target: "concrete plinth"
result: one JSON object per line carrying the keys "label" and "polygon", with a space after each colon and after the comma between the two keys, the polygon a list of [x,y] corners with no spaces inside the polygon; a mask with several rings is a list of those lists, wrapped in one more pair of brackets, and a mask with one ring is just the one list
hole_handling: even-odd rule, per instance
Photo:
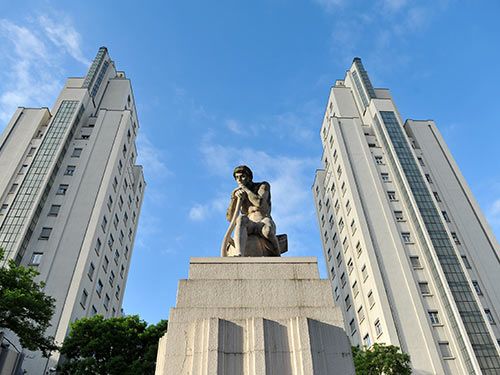
{"label": "concrete plinth", "polygon": [[191,258],[188,280],[180,280],[176,307],[171,309],[168,331],[160,341],[157,360],[156,375],[334,375],[349,375],[354,373],[350,344],[343,328],[342,313],[334,306],[331,288],[328,281],[319,279],[316,258],[267,257],[257,258],[227,258]]}

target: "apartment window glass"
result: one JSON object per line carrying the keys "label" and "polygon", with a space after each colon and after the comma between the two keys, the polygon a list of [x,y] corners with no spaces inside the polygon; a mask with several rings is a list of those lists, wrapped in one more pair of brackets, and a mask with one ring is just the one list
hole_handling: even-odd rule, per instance
{"label": "apartment window glass", "polygon": [[403,213],[402,211],[394,211],[395,217],[397,221],[402,221],[404,220]]}
{"label": "apartment window glass", "polygon": [[461,243],[456,233],[455,232],[451,232],[452,237],[455,243],[455,244],[460,245]]}
{"label": "apartment window glass", "polygon": [[351,231],[353,235],[355,233],[357,228],[355,222],[355,220],[353,219],[350,226],[351,226]]}
{"label": "apartment window glass", "polygon": [[373,292],[370,290],[367,297],[368,297],[368,299],[370,307],[371,309],[374,306],[375,302]]}
{"label": "apartment window glass", "polygon": [[107,219],[105,215],[104,214],[102,221],[101,226],[104,232],[106,232],[107,223]]}
{"label": "apartment window glass", "polygon": [[4,215],[7,211],[8,207],[8,204],[2,204],[0,208],[0,215]]}
{"label": "apartment window glass", "polygon": [[27,156],[30,157],[28,156],[33,156],[36,150],[36,147],[31,147],[29,151],[28,152]]}
{"label": "apartment window glass", "polygon": [[478,281],[473,280],[472,282],[475,290],[478,295],[482,295],[483,294]]}
{"label": "apartment window glass", "polygon": [[78,158],[80,157],[82,152],[82,148],[74,148],[72,153],[71,156],[72,157]]}
{"label": "apartment window glass", "polygon": [[389,174],[387,173],[381,173],[382,181],[387,182],[391,181],[389,179]]}
{"label": "apartment window glass", "polygon": [[115,250],[114,256],[114,260],[115,264],[118,264],[119,259],[120,255],[119,251],[117,250]]}
{"label": "apartment window glass", "polygon": [[440,323],[439,316],[437,311],[428,311],[429,318],[430,320],[432,325],[439,325]]}
{"label": "apartment window glass", "polygon": [[34,252],[32,256],[30,261],[30,265],[34,266],[38,266],[41,262],[43,257],[43,253],[41,252]]}
{"label": "apartment window glass", "polygon": [[120,293],[120,285],[117,285],[115,295],[116,299],[119,299]]}
{"label": "apartment window glass", "polygon": [[418,161],[421,166],[425,166],[423,159],[421,157],[417,157]]}
{"label": "apartment window glass", "polygon": [[10,189],[9,190],[9,194],[11,194],[15,193],[16,190],[18,186],[19,185],[15,183],[13,184],[12,184]]}
{"label": "apartment window glass", "polygon": [[340,165],[337,170],[338,177],[340,178],[340,177],[342,173],[342,169]]}
{"label": "apartment window glass", "polygon": [[335,208],[335,213],[339,213],[338,212],[340,208],[340,204],[338,199],[337,199],[334,206]]}
{"label": "apartment window glass", "polygon": [[356,250],[358,258],[360,256],[362,252],[362,248],[360,242],[358,241],[356,245]]}
{"label": "apartment window glass", "polygon": [[422,266],[420,260],[418,256],[410,256],[410,260],[411,264],[414,269],[418,269],[422,268]]}
{"label": "apartment window glass", "polygon": [[96,288],[96,292],[100,298],[102,292],[103,286],[103,284],[101,280],[99,278]]}
{"label": "apartment window glass", "polygon": [[430,288],[428,282],[419,282],[419,288],[421,292],[421,294],[425,296],[426,295],[431,295]]}
{"label": "apartment window glass", "polygon": [[118,214],[115,214],[113,223],[115,228],[116,230],[119,222],[119,219],[117,215]]}
{"label": "apartment window glass", "polygon": [[437,202],[441,202],[441,200],[438,193],[437,192],[433,192],[433,194]]}
{"label": "apartment window glass", "polygon": [[86,307],[87,300],[88,298],[88,294],[86,290],[84,289],[83,289],[81,297],[80,303],[84,310]]}
{"label": "apartment window glass", "polygon": [[52,228],[47,227],[43,227],[40,234],[39,239],[44,240],[48,240],[50,236],[52,229]]}
{"label": "apartment window glass", "polygon": [[111,195],[109,195],[108,198],[107,206],[109,211],[111,211],[112,210],[113,200]]}
{"label": "apartment window glass", "polygon": [[384,164],[382,156],[375,156],[375,158],[376,164],[381,165],[383,165]]}
{"label": "apartment window glass", "polygon": [[338,300],[339,296],[338,287],[336,286],[334,290],[335,299]]}
{"label": "apartment window glass", "polygon": [[371,346],[371,342],[370,335],[368,334],[366,334],[363,339],[363,342],[364,346],[369,347]]}
{"label": "apartment window glass", "polygon": [[23,164],[20,169],[18,173],[19,174],[25,174],[28,168],[28,164]]}
{"label": "apartment window glass", "polygon": [[356,331],[355,324],[355,322],[354,317],[350,322],[350,330],[352,336]]}
{"label": "apartment window glass", "polygon": [[349,275],[353,270],[354,266],[352,258],[351,260],[350,258],[347,264],[348,268]]}
{"label": "apartment window glass", "polygon": [[409,232],[402,232],[401,234],[404,242],[408,244],[411,243],[412,243],[411,238],[411,236]]}
{"label": "apartment window glass", "polygon": [[109,308],[109,306],[110,298],[108,294],[105,295],[104,304],[103,302],[104,307],[106,310],[106,312]]}
{"label": "apartment window glass", "polygon": [[59,211],[61,207],[61,205],[51,205],[50,210],[49,208],[48,216],[58,216]]}
{"label": "apartment window glass", "polygon": [[66,175],[73,176],[76,168],[76,166],[70,165],[69,164],[66,168],[64,175]]}
{"label": "apartment window glass", "polygon": [[439,342],[439,346],[441,354],[443,358],[452,358],[452,355],[449,343],[447,342]]}
{"label": "apartment window glass", "polygon": [[60,184],[56,192],[57,195],[65,195],[68,189],[69,185],[65,184]]}
{"label": "apartment window glass", "polygon": [[490,324],[494,325],[495,324],[496,324],[492,314],[490,310],[491,309],[486,309],[484,310]]}
{"label": "apartment window glass", "polygon": [[381,323],[379,319],[378,318],[375,322],[374,327],[375,325],[375,330],[377,337],[381,335],[382,333],[382,327]]}
{"label": "apartment window glass", "polygon": [[92,304],[91,312],[91,316],[95,316],[97,314],[97,310],[95,306],[93,305]]}
{"label": "apartment window glass", "polygon": [[348,250],[349,246],[349,244],[347,240],[347,235],[345,238],[344,236],[343,245],[344,253]]}
{"label": "apartment window glass", "polygon": [[344,196],[346,192],[346,185],[344,181],[341,186],[342,194]]}
{"label": "apartment window glass", "polygon": [[349,214],[351,210],[350,201],[348,200],[346,204],[346,213]]}
{"label": "apartment window glass", "polygon": [[119,160],[118,166],[118,170],[120,174],[121,173],[123,166],[123,164],[121,160]]}
{"label": "apartment window glass", "polygon": [[446,211],[442,211],[443,218],[444,218],[446,222],[450,222],[450,219]]}
{"label": "apartment window glass", "polygon": [[125,246],[125,251],[124,255],[127,260],[128,258],[129,249],[128,246]]}
{"label": "apartment window glass", "polygon": [[102,244],[100,239],[98,238],[97,238],[95,247],[95,251],[98,256],[99,256],[100,250]]}
{"label": "apartment window glass", "polygon": [[341,232],[343,230],[344,226],[344,222],[342,218],[339,220],[338,227],[339,225],[339,232]]}
{"label": "apartment window glass", "polygon": [[351,307],[351,301],[350,296],[348,293],[347,296],[345,298],[345,302],[346,310],[348,311]]}
{"label": "apartment window glass", "polygon": [[120,244],[123,244],[124,234],[122,230],[120,230],[119,238]]}
{"label": "apartment window glass", "polygon": [[345,273],[342,273],[341,278],[340,276],[341,285],[342,289],[345,285],[346,283],[346,278]]}
{"label": "apartment window glass", "polygon": [[391,201],[395,201],[397,200],[396,197],[396,193],[393,191],[389,191],[387,192],[389,200]]}
{"label": "apartment window glass", "polygon": [[426,180],[430,183],[432,183],[432,180],[429,174],[425,174],[425,176]]}
{"label": "apartment window glass", "polygon": [[358,295],[359,291],[359,287],[357,282],[356,280],[352,286],[353,294],[355,298]]}
{"label": "apartment window glass", "polygon": [[92,282],[94,274],[95,270],[95,267],[92,261],[89,266],[88,275],[89,278]]}
{"label": "apartment window glass", "polygon": [[121,195],[119,197],[119,208],[122,209],[124,201]]}
{"label": "apartment window glass", "polygon": [[365,282],[368,277],[368,273],[366,264],[365,266],[364,264],[361,270],[363,278],[363,282],[364,280]]}
{"label": "apartment window glass", "polygon": [[107,257],[108,256],[105,256],[103,262],[102,266],[104,271],[107,272],[109,265],[109,261]]}
{"label": "apartment window glass", "polygon": [[111,271],[110,274],[109,279],[109,283],[111,287],[113,287],[115,278],[115,275],[113,271]]}
{"label": "apartment window glass", "polygon": [[360,306],[360,307],[357,312],[358,313],[358,317],[360,323],[361,322],[365,319],[365,315],[364,311],[363,306]]}
{"label": "apartment window glass", "polygon": [[461,257],[464,264],[467,269],[471,269],[472,268],[466,256],[464,255],[461,256]]}
{"label": "apartment window glass", "polygon": [[114,238],[112,234],[110,233],[108,240],[108,245],[110,249],[111,250],[113,246],[114,242]]}
{"label": "apartment window glass", "polygon": [[116,192],[117,184],[118,186],[118,181],[116,177],[114,177],[113,181],[112,186],[115,192]]}
{"label": "apartment window glass", "polygon": [[120,275],[122,279],[124,276],[125,267],[122,265],[120,271]]}

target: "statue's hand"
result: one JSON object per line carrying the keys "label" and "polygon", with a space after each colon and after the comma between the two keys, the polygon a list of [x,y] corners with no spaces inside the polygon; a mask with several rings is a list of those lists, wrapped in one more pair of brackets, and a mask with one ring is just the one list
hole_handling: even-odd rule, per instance
{"label": "statue's hand", "polygon": [[246,196],[246,192],[240,188],[236,189],[238,190],[235,190],[234,194],[236,197],[241,199],[242,198],[245,196]]}

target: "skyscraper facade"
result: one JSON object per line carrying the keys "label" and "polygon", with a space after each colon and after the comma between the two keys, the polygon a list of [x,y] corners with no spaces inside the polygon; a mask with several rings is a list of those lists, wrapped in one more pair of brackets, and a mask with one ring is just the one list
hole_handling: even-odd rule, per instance
{"label": "skyscraper facade", "polygon": [[[36,267],[40,273],[39,279],[46,283],[45,292],[56,299],[54,316],[47,334],[55,337],[57,343],[62,343],[68,332],[70,323],[79,318],[99,314],[109,318],[120,314],[145,185],[142,167],[136,164],[137,152],[135,142],[138,129],[138,121],[131,84],[123,72],[117,71],[104,46],[98,53],[85,77],[68,79],[52,110],[45,108],[18,108],[0,138],[0,246],[5,252],[4,266],[8,259],[13,259],[19,264]],[[42,358],[38,353],[26,352],[23,366],[29,374],[43,374],[53,371],[59,359],[57,353],[48,359]]]}
{"label": "skyscraper facade", "polygon": [[323,147],[322,166],[316,173],[313,190],[325,257],[336,303],[342,307],[347,332],[353,345],[370,347],[375,342],[397,345],[410,354],[414,374],[500,374],[499,340],[500,336],[500,278],[499,245],[433,120],[408,120],[403,122],[388,90],[373,87],[360,59],[356,58],[343,80],[338,80],[331,89],[320,133]]}

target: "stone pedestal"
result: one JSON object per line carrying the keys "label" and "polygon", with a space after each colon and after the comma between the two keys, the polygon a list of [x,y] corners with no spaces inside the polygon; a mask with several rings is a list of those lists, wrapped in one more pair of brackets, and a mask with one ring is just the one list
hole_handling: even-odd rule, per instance
{"label": "stone pedestal", "polygon": [[170,311],[168,332],[160,341],[157,360],[156,375],[349,375],[354,373],[350,344],[343,328],[342,314],[334,304],[329,280],[319,280],[316,258],[306,257],[300,258],[282,257],[240,258],[227,257],[223,258],[191,258],[188,280],[180,280],[177,298],[177,306]]}

